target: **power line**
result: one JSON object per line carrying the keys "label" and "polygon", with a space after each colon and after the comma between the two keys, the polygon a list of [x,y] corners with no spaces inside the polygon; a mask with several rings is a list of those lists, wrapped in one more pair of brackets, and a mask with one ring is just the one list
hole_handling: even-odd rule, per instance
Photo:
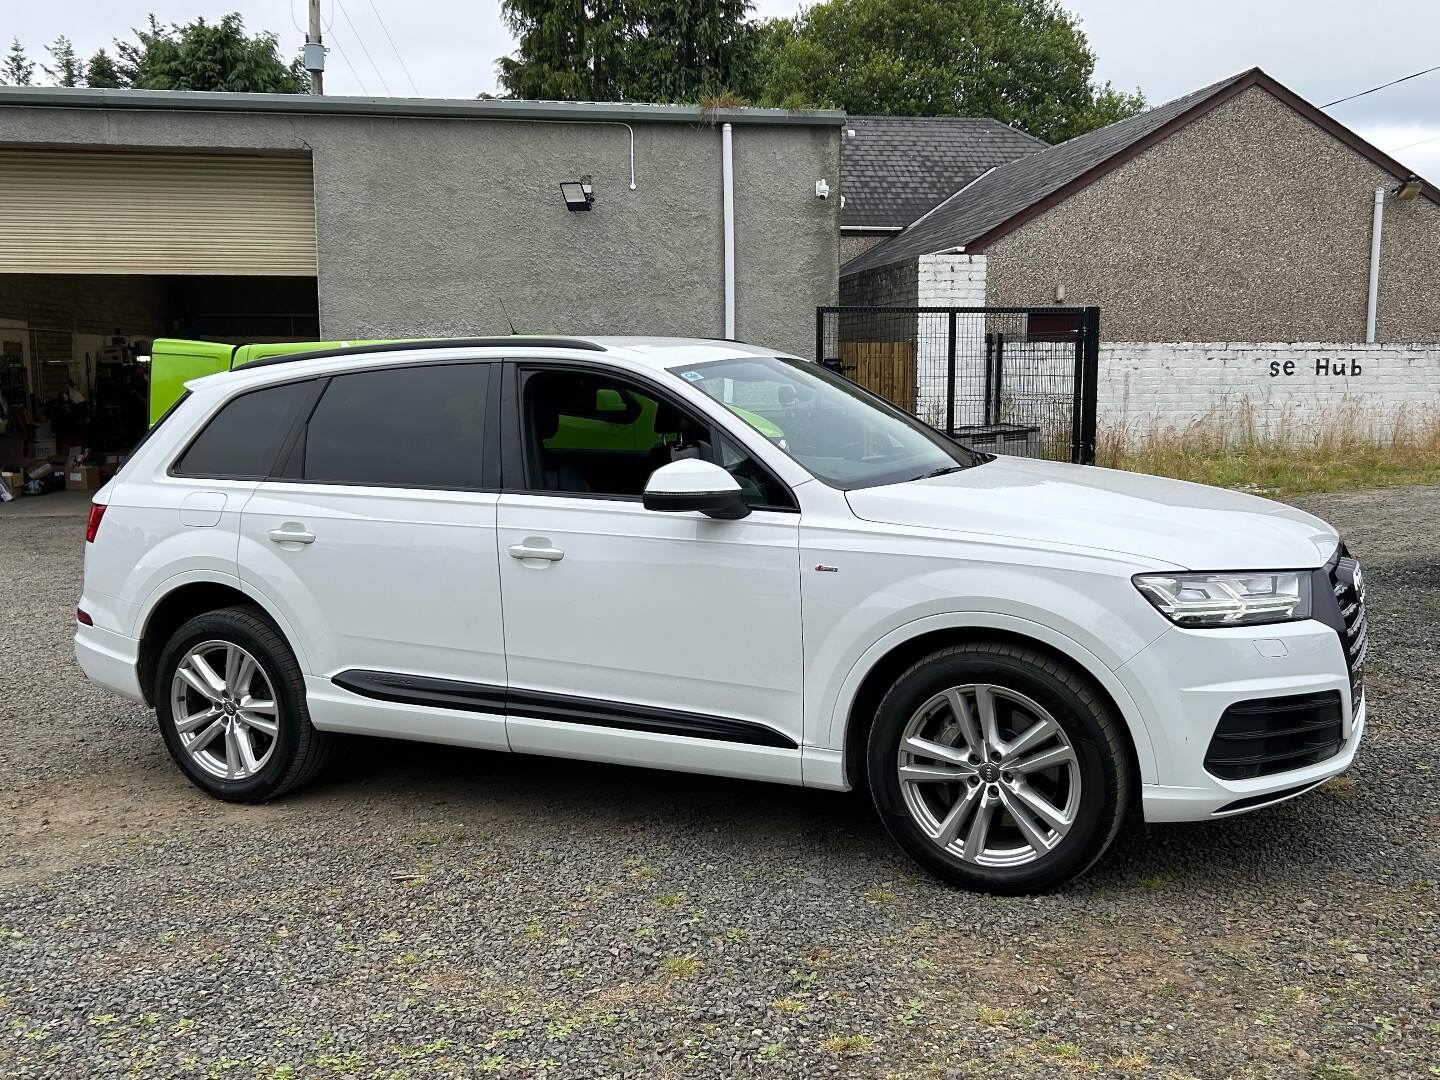
{"label": "power line", "polygon": [[406,65],[374,0],[368,0],[369,4],[377,19],[405,75],[417,97],[421,96],[417,86]]}
{"label": "power line", "polygon": [[336,0],[342,15],[354,34],[366,58],[370,63],[376,74],[387,96],[393,96],[381,71],[371,55],[361,35],[352,20],[345,5],[342,0]]}
{"label": "power line", "polygon": [[1397,153],[1408,149],[1440,140],[1440,135],[1436,135],[1401,146],[1390,152]]}
{"label": "power line", "polygon": [[1404,76],[1382,84],[1322,105],[1321,108],[1327,109],[1335,105],[1355,99],[1421,76],[1440,70],[1440,64],[1433,67]]}
{"label": "power line", "polygon": [[333,26],[328,28],[328,32],[343,62],[366,96],[370,96],[368,89],[349,59],[333,30]]}

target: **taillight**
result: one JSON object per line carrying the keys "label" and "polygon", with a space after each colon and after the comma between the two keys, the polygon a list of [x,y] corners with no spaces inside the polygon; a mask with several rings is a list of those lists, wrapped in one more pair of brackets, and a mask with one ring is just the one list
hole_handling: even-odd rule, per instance
{"label": "taillight", "polygon": [[86,542],[94,542],[106,508],[104,504],[92,503],[89,512],[86,529]]}

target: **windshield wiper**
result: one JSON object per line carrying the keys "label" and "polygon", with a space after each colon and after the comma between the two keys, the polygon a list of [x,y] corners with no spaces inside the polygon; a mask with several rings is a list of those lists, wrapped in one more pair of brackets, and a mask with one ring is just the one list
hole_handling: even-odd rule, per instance
{"label": "windshield wiper", "polygon": [[939,467],[928,472],[912,478],[912,480],[922,480],[941,476],[964,470],[968,466],[954,465],[953,466]]}

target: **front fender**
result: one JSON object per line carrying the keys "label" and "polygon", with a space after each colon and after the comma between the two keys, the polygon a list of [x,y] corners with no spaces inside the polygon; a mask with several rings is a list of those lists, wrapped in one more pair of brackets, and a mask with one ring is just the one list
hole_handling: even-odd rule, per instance
{"label": "front fender", "polygon": [[1007,614],[989,611],[952,611],[913,619],[887,633],[873,643],[854,663],[841,681],[825,722],[824,746],[843,751],[850,711],[865,677],[877,663],[897,647],[929,633],[948,630],[965,631],[992,629],[1033,639],[1063,654],[1105,689],[1119,710],[1135,746],[1142,782],[1154,782],[1156,767],[1153,745],[1137,705],[1113,670],[1098,656],[1076,640],[1041,623]]}

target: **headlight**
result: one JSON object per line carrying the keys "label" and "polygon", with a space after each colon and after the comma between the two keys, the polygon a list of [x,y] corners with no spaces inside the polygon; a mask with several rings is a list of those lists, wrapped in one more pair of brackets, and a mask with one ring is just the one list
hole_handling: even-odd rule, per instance
{"label": "headlight", "polygon": [[1132,579],[1143,596],[1159,611],[1178,626],[1196,628],[1250,625],[1308,619],[1311,613],[1311,570],[1253,573],[1138,574]]}

